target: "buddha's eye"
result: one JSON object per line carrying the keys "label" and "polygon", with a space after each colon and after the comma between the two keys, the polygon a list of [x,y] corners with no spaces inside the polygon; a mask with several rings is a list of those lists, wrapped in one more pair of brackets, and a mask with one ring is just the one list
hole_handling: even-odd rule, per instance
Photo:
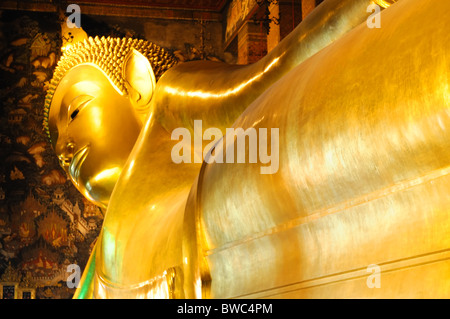
{"label": "buddha's eye", "polygon": [[74,110],[68,114],[70,114],[70,122],[74,120],[80,112],[88,103],[94,99],[94,97],[87,95],[83,95],[79,96],[73,100],[70,106],[70,110]]}
{"label": "buddha's eye", "polygon": [[75,117],[76,117],[79,112],[79,109],[75,110],[70,116],[72,121]]}

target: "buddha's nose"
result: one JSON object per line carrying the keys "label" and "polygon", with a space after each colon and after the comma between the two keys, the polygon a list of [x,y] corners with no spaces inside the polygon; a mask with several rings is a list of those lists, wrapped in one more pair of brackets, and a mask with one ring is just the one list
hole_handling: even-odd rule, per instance
{"label": "buddha's nose", "polygon": [[57,143],[56,148],[60,165],[66,170],[67,170],[72,160],[75,150],[75,144],[71,141],[62,141],[61,143]]}

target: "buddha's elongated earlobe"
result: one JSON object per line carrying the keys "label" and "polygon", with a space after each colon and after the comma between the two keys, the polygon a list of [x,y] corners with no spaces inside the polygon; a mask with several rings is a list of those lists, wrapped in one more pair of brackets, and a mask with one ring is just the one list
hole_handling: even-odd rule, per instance
{"label": "buddha's elongated earlobe", "polygon": [[156,83],[155,75],[149,61],[146,57],[136,50],[132,49],[125,58],[123,69],[123,76],[125,85],[130,99],[139,114],[147,113],[149,104],[153,95]]}

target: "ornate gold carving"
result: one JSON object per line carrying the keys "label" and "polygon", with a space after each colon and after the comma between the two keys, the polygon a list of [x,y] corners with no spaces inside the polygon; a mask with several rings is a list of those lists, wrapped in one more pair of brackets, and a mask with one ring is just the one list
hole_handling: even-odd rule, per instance
{"label": "ornate gold carving", "polygon": [[13,268],[11,264],[11,262],[9,262],[8,266],[3,274],[0,279],[1,282],[20,282],[21,278],[21,276],[20,272]]}

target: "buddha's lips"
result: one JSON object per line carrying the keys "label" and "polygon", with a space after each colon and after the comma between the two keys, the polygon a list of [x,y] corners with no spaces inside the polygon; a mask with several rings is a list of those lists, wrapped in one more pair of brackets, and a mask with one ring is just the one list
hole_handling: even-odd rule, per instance
{"label": "buddha's lips", "polygon": [[69,174],[70,176],[77,185],[78,181],[81,167],[89,152],[89,145],[86,145],[80,149],[75,153],[69,166]]}

